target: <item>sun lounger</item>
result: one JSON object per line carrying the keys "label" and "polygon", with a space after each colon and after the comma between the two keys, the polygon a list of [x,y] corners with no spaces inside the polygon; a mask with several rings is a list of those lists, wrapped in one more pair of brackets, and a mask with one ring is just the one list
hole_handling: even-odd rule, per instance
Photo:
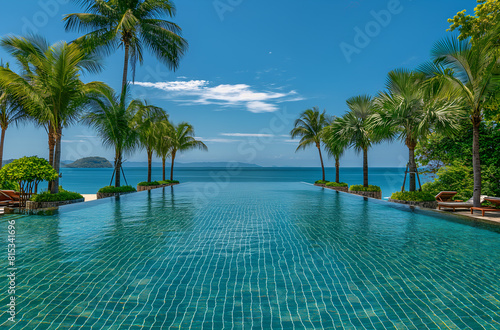
{"label": "sun lounger", "polygon": [[458,193],[455,191],[441,191],[440,193],[435,196],[437,202],[450,202],[452,201],[452,197],[453,197]]}
{"label": "sun lounger", "polygon": [[19,206],[20,202],[20,194],[12,190],[0,190],[0,206]]}
{"label": "sun lounger", "polygon": [[470,211],[472,215],[475,209],[476,210],[481,211],[483,217],[484,215],[485,217],[485,212],[500,212],[500,209],[495,208],[491,207],[472,207],[471,206]]}
{"label": "sun lounger", "polygon": [[[439,210],[444,209],[451,209],[454,211],[457,209],[469,209],[473,207],[473,197],[468,200],[469,201],[463,202],[438,202],[438,208]],[[481,200],[480,198],[481,203],[488,197],[484,195],[481,195]]]}

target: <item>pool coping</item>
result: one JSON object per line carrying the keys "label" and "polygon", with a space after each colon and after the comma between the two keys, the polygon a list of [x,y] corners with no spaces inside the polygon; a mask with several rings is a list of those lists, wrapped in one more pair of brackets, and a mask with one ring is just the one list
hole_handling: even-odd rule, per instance
{"label": "pool coping", "polygon": [[354,196],[357,198],[362,198],[378,204],[386,206],[403,211],[427,215],[453,222],[480,228],[500,233],[500,222],[487,219],[483,219],[462,214],[453,214],[442,210],[423,208],[421,207],[408,205],[404,204],[392,203],[388,201],[357,195],[316,186],[307,182],[300,182],[302,183],[335,193],[346,194],[350,196]]}

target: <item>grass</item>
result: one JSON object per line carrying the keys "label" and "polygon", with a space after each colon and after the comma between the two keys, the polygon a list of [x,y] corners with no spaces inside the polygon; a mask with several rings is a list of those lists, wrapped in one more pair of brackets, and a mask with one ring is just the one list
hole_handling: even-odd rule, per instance
{"label": "grass", "polygon": [[138,186],[156,186],[160,185],[160,182],[156,181],[151,181],[153,182],[142,182],[138,183]]}
{"label": "grass", "polygon": [[121,193],[132,192],[136,192],[136,190],[134,187],[130,186],[112,187],[114,186],[107,186],[98,190],[98,193]]}
{"label": "grass", "polygon": [[314,183],[316,184],[326,184],[330,182],[326,180],[325,180],[319,180]]}
{"label": "grass", "polygon": [[434,195],[429,192],[421,191],[414,191],[412,192],[406,191],[402,192],[396,192],[391,195],[391,199],[396,200],[406,201],[425,202],[435,201],[435,199]]}
{"label": "grass", "polygon": [[381,188],[379,186],[371,185],[367,186],[369,187],[365,187],[362,185],[352,185],[349,190],[352,191],[371,192],[381,192]]}
{"label": "grass", "polygon": [[348,187],[348,184],[343,182],[339,183],[335,182],[329,182],[325,184],[327,185],[325,186],[332,187]]}
{"label": "grass", "polygon": [[163,181],[159,181],[160,184],[170,184],[179,183],[179,181],[175,180],[165,180]]}

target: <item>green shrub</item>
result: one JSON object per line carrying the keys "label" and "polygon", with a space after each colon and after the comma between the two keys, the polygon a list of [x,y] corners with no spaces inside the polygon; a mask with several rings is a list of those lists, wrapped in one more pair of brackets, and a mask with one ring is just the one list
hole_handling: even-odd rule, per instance
{"label": "green shrub", "polygon": [[314,183],[316,184],[325,184],[330,182],[326,180],[325,180],[319,180]]}
{"label": "green shrub", "polygon": [[326,186],[331,187],[348,187],[348,184],[346,183],[340,182],[342,183],[333,182],[330,182],[326,183]]}
{"label": "green shrub", "polygon": [[18,183],[14,181],[8,181],[8,180],[1,183],[0,184],[0,189],[3,190],[9,190],[20,191],[20,187]]}
{"label": "green shrub", "polygon": [[163,181],[157,181],[161,184],[168,184],[179,183],[179,181],[175,180],[165,180]]}
{"label": "green shrub", "polygon": [[391,199],[398,200],[407,201],[424,202],[431,201],[435,201],[435,196],[432,194],[428,192],[422,191],[414,191],[412,192],[406,191],[402,192],[396,192],[392,194]]}
{"label": "green shrub", "polygon": [[75,192],[71,192],[63,190],[58,193],[54,194],[52,194],[48,191],[40,193],[40,194],[33,195],[30,200],[36,202],[46,202],[65,201],[70,200],[81,199],[84,197],[80,194]]}
{"label": "green shrub", "polygon": [[99,189],[98,193],[119,193],[132,192],[136,192],[136,190],[134,187],[130,186],[125,186],[117,187],[111,186],[107,186],[100,189]]}
{"label": "green shrub", "polygon": [[138,183],[138,186],[157,186],[161,184],[157,181],[153,181],[151,182],[142,182]]}
{"label": "green shrub", "polygon": [[381,188],[379,186],[371,185],[367,186],[369,187],[365,187],[362,185],[352,185],[349,190],[352,191],[372,192],[381,192]]}

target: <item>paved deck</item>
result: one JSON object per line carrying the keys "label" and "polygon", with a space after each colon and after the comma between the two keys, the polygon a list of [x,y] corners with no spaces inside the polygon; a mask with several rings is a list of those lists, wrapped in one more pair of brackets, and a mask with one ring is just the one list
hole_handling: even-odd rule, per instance
{"label": "paved deck", "polygon": [[97,194],[82,194],[83,198],[84,196],[85,202],[92,201],[97,199]]}
{"label": "paved deck", "polygon": [[479,211],[474,211],[474,214],[471,214],[469,210],[462,209],[458,209],[458,210],[454,212],[450,210],[441,210],[438,212],[442,212],[452,214],[456,214],[470,218],[471,218],[471,220],[484,222],[496,225],[500,225],[500,212],[486,212],[485,217],[481,216],[481,212]]}

